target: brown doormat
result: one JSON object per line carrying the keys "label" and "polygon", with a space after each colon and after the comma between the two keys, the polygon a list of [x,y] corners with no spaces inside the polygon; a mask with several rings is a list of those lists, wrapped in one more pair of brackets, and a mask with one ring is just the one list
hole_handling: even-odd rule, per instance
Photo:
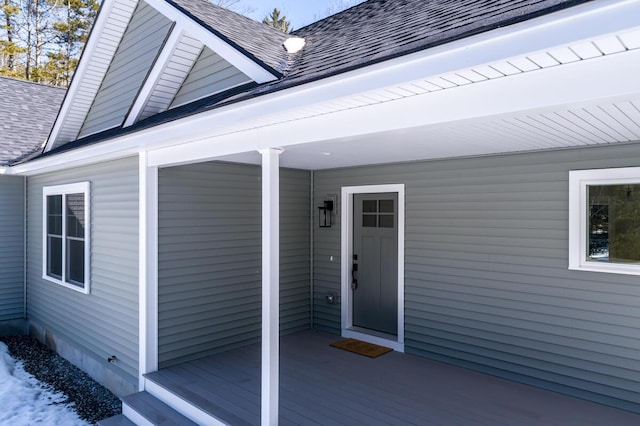
{"label": "brown doormat", "polygon": [[385,354],[392,351],[393,349],[361,341],[353,338],[350,338],[330,344],[330,346],[366,356],[370,358],[375,358]]}

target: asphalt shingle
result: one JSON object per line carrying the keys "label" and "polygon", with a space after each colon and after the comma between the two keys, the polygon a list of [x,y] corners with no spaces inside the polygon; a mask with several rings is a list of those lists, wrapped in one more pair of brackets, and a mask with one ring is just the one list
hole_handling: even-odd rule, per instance
{"label": "asphalt shingle", "polygon": [[7,166],[22,160],[40,149],[48,136],[52,127],[66,91],[62,88],[38,84],[4,77],[0,77],[0,166]]}
{"label": "asphalt shingle", "polygon": [[523,21],[568,7],[594,0],[370,0],[295,31],[293,35],[305,38],[307,43],[296,65],[285,78],[317,79],[382,61]]}
{"label": "asphalt shingle", "polygon": [[282,75],[287,66],[288,56],[283,46],[284,41],[290,36],[278,30],[234,12],[215,5],[208,0],[166,0],[192,18],[201,25],[268,70],[278,77]]}

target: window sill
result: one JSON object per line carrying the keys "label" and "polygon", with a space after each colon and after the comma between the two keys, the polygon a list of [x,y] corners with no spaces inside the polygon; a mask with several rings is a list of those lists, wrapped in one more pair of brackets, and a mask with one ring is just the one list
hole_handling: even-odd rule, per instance
{"label": "window sill", "polygon": [[79,293],[88,294],[90,293],[88,283],[84,285],[84,287],[77,286],[69,283],[64,282],[61,280],[51,277],[47,275],[42,275],[42,278],[47,281],[57,284],[72,290],[79,292]]}
{"label": "window sill", "polygon": [[616,274],[633,275],[640,275],[640,264],[627,265],[623,264],[600,263],[596,262],[586,262],[578,265],[570,265],[568,270],[570,270]]}

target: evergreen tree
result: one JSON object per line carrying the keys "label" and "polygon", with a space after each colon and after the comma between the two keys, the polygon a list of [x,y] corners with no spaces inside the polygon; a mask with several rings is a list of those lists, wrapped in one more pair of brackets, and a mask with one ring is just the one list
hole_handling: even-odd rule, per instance
{"label": "evergreen tree", "polygon": [[290,22],[286,18],[286,16],[280,16],[281,12],[276,8],[274,8],[270,15],[264,18],[262,22],[265,24],[283,32],[288,33],[293,29]]}

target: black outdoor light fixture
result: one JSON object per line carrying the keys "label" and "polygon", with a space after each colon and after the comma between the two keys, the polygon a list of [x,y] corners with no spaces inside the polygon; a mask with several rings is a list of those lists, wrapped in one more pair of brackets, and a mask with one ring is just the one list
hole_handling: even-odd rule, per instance
{"label": "black outdoor light fixture", "polygon": [[319,228],[331,228],[331,216],[334,209],[334,200],[324,200],[323,205],[318,207],[319,211]]}

